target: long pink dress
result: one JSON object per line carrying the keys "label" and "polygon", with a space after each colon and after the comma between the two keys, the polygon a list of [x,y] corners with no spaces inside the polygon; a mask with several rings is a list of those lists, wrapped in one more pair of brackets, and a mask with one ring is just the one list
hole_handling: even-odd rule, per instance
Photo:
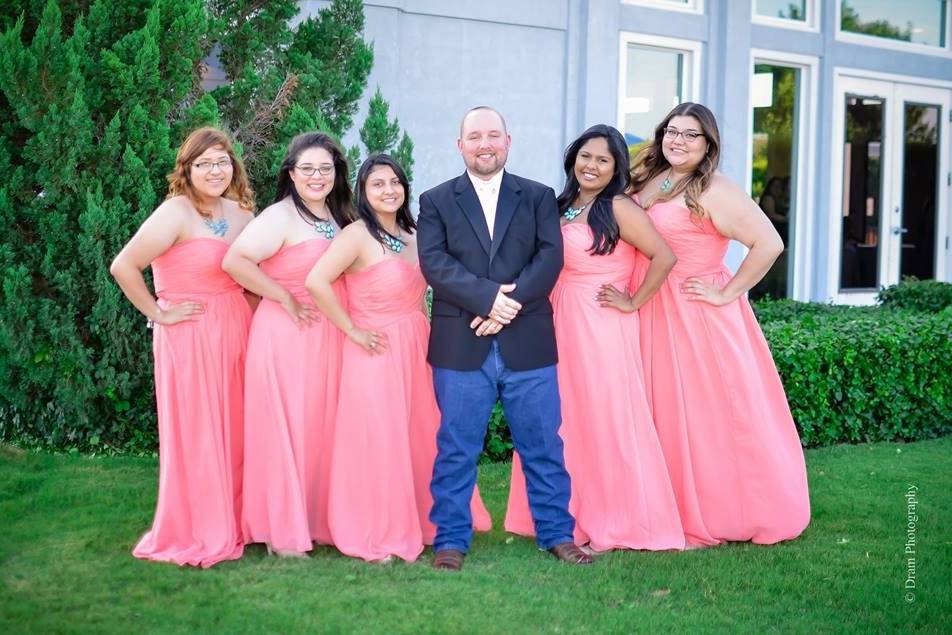
{"label": "long pink dress", "polygon": [[[551,295],[559,357],[558,374],[563,420],[560,430],[567,469],[571,477],[572,490],[569,509],[576,520],[575,540],[599,552],[617,548],[659,550],[684,548],[684,536],[665,462],[647,403],[638,338],[638,315],[599,306],[596,298],[600,285],[610,283],[623,290],[631,278],[637,250],[620,240],[611,255],[591,256],[592,233],[587,223],[569,223],[562,227],[565,264]],[[505,529],[521,535],[535,535],[519,455],[514,456]]]}
{"label": "long pink dress", "polygon": [[[436,528],[428,519],[432,501],[429,489],[436,452],[436,438],[440,417],[433,390],[431,370],[425,359],[429,327],[422,305],[426,284],[418,266],[392,256],[354,274],[345,275],[349,311],[355,325],[386,334],[388,342],[385,352],[374,355],[348,339],[344,340],[338,417],[335,426],[329,500],[329,522],[334,545],[344,554],[373,562],[392,555],[413,562],[427,544],[432,544]],[[477,491],[473,495],[472,508],[475,529],[487,531],[492,523]]]}
{"label": "long pink dress", "polygon": [[[702,301],[692,301],[678,289],[685,278],[696,276],[723,287],[732,275],[722,263],[729,243],[708,218],[698,222],[682,204],[671,201],[656,203],[647,212],[679,260],[658,293],[640,310],[642,347],[648,393],[688,543],[694,545],[741,541],[769,544],[797,537],[809,523],[810,505],[803,452],[782,385],[766,341],[745,296],[719,308]],[[639,255],[633,280],[637,285],[644,277],[649,262]]]}
{"label": "long pink dress", "polygon": [[229,244],[209,236],[180,241],[152,262],[155,287],[160,307],[188,300],[199,300],[206,308],[196,321],[185,321],[172,326],[154,325],[153,344],[159,437],[159,492],[152,528],[142,538],[132,552],[136,557],[206,567],[242,556],[243,544],[240,530],[242,451],[242,396],[246,343],[251,313],[240,286],[221,269],[221,262]]}
{"label": "long pink dress", "polygon": [[[330,471],[330,457],[339,381],[342,334],[326,317],[300,329],[279,303],[264,299],[255,311],[249,336],[245,380],[245,447],[242,527],[245,542],[268,542],[273,548],[300,552],[311,551],[313,541],[329,544],[331,540],[327,519],[327,496]],[[301,304],[314,304],[303,284],[314,264],[330,245],[330,240],[318,237],[284,248],[259,265],[262,271],[293,294]],[[334,286],[338,296],[344,296],[341,283]]]}

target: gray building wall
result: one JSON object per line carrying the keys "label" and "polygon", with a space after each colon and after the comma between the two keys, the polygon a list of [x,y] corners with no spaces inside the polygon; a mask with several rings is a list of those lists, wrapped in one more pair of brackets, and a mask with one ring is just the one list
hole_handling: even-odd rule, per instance
{"label": "gray building wall", "polygon": [[[841,179],[841,166],[831,166],[830,136],[839,105],[833,95],[834,69],[845,67],[952,82],[952,55],[908,52],[848,43],[836,39],[837,0],[817,0],[818,33],[751,23],[751,0],[704,0],[702,14],[693,14],[625,3],[621,0],[365,0],[366,38],[374,43],[375,63],[357,121],[362,121],[369,98],[379,85],[401,125],[415,141],[415,192],[420,192],[462,172],[463,165],[455,146],[461,114],[476,104],[492,105],[505,114],[513,140],[509,170],[549,184],[558,191],[562,186],[561,155],[568,142],[589,125],[600,123],[618,124],[619,48],[622,31],[701,42],[700,99],[717,115],[722,135],[722,172],[740,184],[748,183],[750,59],[751,48],[818,57],[817,109],[809,114],[815,138],[808,160],[816,167],[811,199],[803,205],[798,222],[809,222],[810,232],[803,240],[825,247],[829,241],[829,200],[833,179]],[[828,287],[829,262],[826,247],[815,248],[809,278],[802,281],[798,299],[828,299],[836,293]],[[736,268],[745,251],[735,243],[728,254],[728,264]],[[329,4],[321,0],[301,1],[303,16]],[[356,130],[344,142],[357,143]]]}
{"label": "gray building wall", "polygon": [[[463,172],[464,167],[456,147],[460,118],[464,112],[475,105],[491,105],[504,113],[513,141],[508,168],[522,175],[554,185],[561,182],[559,165],[566,135],[567,94],[577,92],[570,75],[565,72],[570,46],[570,4],[567,0],[484,0],[478,3],[429,0],[381,0],[365,3],[366,39],[374,43],[375,62],[357,121],[363,121],[367,102],[378,86],[415,144],[414,190],[418,193]],[[302,2],[302,11],[315,11],[327,2]],[[358,143],[356,129],[344,141],[349,144]]]}

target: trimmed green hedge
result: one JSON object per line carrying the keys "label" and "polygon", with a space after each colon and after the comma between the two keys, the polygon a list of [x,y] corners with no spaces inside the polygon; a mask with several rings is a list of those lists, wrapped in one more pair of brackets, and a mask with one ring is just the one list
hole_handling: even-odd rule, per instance
{"label": "trimmed green hedge", "polygon": [[879,315],[883,310],[877,306],[853,306],[808,302],[801,302],[785,299],[777,300],[767,297],[751,303],[757,318],[762,326],[769,323],[803,319],[807,316],[823,317],[828,316],[842,316]]}
{"label": "trimmed green hedge", "polygon": [[488,426],[483,453],[478,461],[482,464],[510,460],[513,452],[513,444],[510,431],[503,413],[501,404],[497,402],[492,412]]}
{"label": "trimmed green hedge", "polygon": [[817,310],[815,305],[806,305],[802,315],[781,320],[763,321],[762,325],[783,382],[804,445],[811,446],[845,442],[927,439],[952,432],[952,308],[936,313],[864,308],[827,310]]}
{"label": "trimmed green hedge", "polygon": [[762,300],[753,305],[762,326],[784,384],[803,444],[810,446],[846,442],[927,439],[952,432],[952,284],[930,280],[922,281],[911,278],[882,290],[878,295],[879,307],[854,307],[828,304]]}
{"label": "trimmed green hedge", "polygon": [[[855,307],[784,300],[761,300],[753,305],[773,355],[805,447],[845,442],[924,439],[952,433],[952,306],[935,311],[951,284],[910,281],[882,291],[883,307]],[[507,460],[512,455],[512,441],[502,410],[497,403],[490,420],[481,463]],[[148,394],[133,406],[116,400],[115,415],[107,425],[114,429],[141,430],[143,413],[154,416],[154,395]],[[152,435],[133,434],[122,447],[103,445],[99,450],[153,452],[156,443]],[[7,429],[13,433],[11,441],[34,446],[39,440],[15,422]],[[72,448],[74,441],[55,445],[39,442],[49,448],[63,450]],[[931,310],[914,310],[895,306],[925,308]]]}
{"label": "trimmed green hedge", "polygon": [[878,295],[878,302],[888,308],[901,308],[920,311],[938,312],[952,305],[952,284],[933,280],[921,281],[913,277],[906,279],[901,283],[881,290]]}
{"label": "trimmed green hedge", "polygon": [[[937,313],[876,307],[859,307],[767,299],[753,304],[780,374],[804,446],[817,446],[845,442],[926,439],[952,433],[952,307]],[[505,420],[497,404],[491,418],[483,462],[507,460],[513,448]],[[904,297],[904,289],[892,297]]]}

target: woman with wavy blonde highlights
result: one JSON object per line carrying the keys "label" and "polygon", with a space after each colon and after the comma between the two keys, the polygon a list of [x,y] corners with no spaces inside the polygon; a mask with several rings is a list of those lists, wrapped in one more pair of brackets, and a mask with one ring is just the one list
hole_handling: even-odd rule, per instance
{"label": "woman with wavy blonde highlights", "polygon": [[[720,145],[716,122],[710,110],[701,105],[688,102],[677,106],[656,129],[653,143],[644,149],[636,156],[631,173],[630,191],[640,192],[647,183],[664,173],[668,187],[658,189],[650,198],[640,197],[646,209],[655,203],[673,200],[683,196],[686,206],[699,221],[704,218],[704,211],[700,203],[701,195],[709,186],[719,163]],[[675,167],[666,159],[663,149],[668,123],[678,110],[685,116],[695,117],[706,143],[705,151],[696,164],[680,166],[679,174],[683,177],[673,181]],[[682,137],[686,144],[688,138]]]}
{"label": "woman with wavy blonde highlights", "polygon": [[[139,558],[205,567],[242,556],[243,544],[240,528],[244,361],[251,310],[240,286],[221,269],[222,260],[230,244],[252,218],[253,200],[244,170],[226,134],[211,127],[193,131],[178,151],[175,169],[169,176],[169,195],[145,221],[113,261],[110,270],[125,295],[152,325],[160,459],[158,499],[152,529],[143,536],[132,553]],[[152,266],[156,299],[146,285],[141,271]]]}
{"label": "woman with wavy blonde highlights", "polygon": [[[677,263],[660,289],[640,310],[640,334],[648,397],[673,486],[688,547],[711,546],[727,540],[769,544],[798,537],[810,520],[809,496],[802,449],[782,385],[767,345],[745,293],[762,278],[784,247],[772,224],[746,193],[717,170],[720,148],[716,119],[709,109],[697,103],[683,103],[673,109],[657,127],[652,145],[639,153],[630,183],[631,196],[646,209],[657,229],[677,256]],[[750,251],[735,274],[722,264],[730,239],[743,243]],[[641,255],[636,262],[632,288],[637,288],[647,275],[649,260]],[[617,292],[618,303],[627,299],[623,292]]]}
{"label": "woman with wavy blonde highlights", "polygon": [[174,170],[166,177],[169,184],[166,200],[178,196],[185,196],[199,214],[205,217],[214,216],[214,209],[210,209],[209,203],[201,192],[201,183],[204,175],[200,169],[194,176],[199,185],[193,181],[193,168],[197,167],[199,157],[211,148],[218,147],[222,153],[227,155],[230,166],[220,163],[222,175],[230,169],[231,173],[230,181],[220,196],[237,203],[240,208],[251,213],[255,207],[253,191],[251,187],[243,164],[235,155],[232,143],[228,135],[219,129],[211,127],[203,127],[192,132],[178,150]]}

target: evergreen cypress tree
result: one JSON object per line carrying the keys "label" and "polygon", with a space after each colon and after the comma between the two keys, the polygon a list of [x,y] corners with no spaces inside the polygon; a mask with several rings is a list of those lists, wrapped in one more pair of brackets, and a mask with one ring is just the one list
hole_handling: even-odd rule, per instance
{"label": "evergreen cypress tree", "polygon": [[368,115],[360,131],[360,138],[369,154],[385,152],[395,145],[399,137],[400,130],[398,121],[388,121],[389,106],[383,98],[378,87],[368,106]]}
{"label": "evergreen cypress tree", "polygon": [[[213,92],[222,109],[223,124],[232,131],[244,151],[244,157],[251,180],[262,202],[270,201],[273,191],[274,155],[282,154],[287,140],[314,127],[340,139],[351,126],[373,62],[373,49],[362,38],[364,20],[362,0],[335,0],[330,6],[292,28],[287,23],[298,11],[296,0],[275,0],[265,3],[254,0],[212,0],[209,4],[219,29],[220,61],[231,82]],[[296,104],[316,120],[296,118],[296,123],[280,123]]]}
{"label": "evergreen cypress tree", "polygon": [[[406,172],[408,180],[412,181],[412,170],[413,162],[412,155],[413,145],[406,133],[400,139],[400,128],[398,119],[389,120],[389,106],[378,88],[368,104],[368,113],[364,123],[359,132],[361,141],[366,149],[368,155],[379,153],[389,153]],[[359,148],[351,148],[355,166],[359,157]]]}
{"label": "evergreen cypress tree", "polygon": [[[299,8],[294,1],[216,0],[84,0],[60,3],[55,0],[9,0],[0,7],[0,439],[63,449],[154,449],[156,439],[150,332],[108,275],[108,263],[164,195],[176,148],[192,128],[209,123],[232,130],[243,149],[261,205],[269,203],[273,177],[288,140],[300,132],[319,128],[340,137],[350,126],[372,64],[373,50],[362,40],[363,14],[360,0],[335,0],[328,8],[292,29],[289,24]],[[216,45],[230,83],[208,94],[200,87],[205,60]]]}

